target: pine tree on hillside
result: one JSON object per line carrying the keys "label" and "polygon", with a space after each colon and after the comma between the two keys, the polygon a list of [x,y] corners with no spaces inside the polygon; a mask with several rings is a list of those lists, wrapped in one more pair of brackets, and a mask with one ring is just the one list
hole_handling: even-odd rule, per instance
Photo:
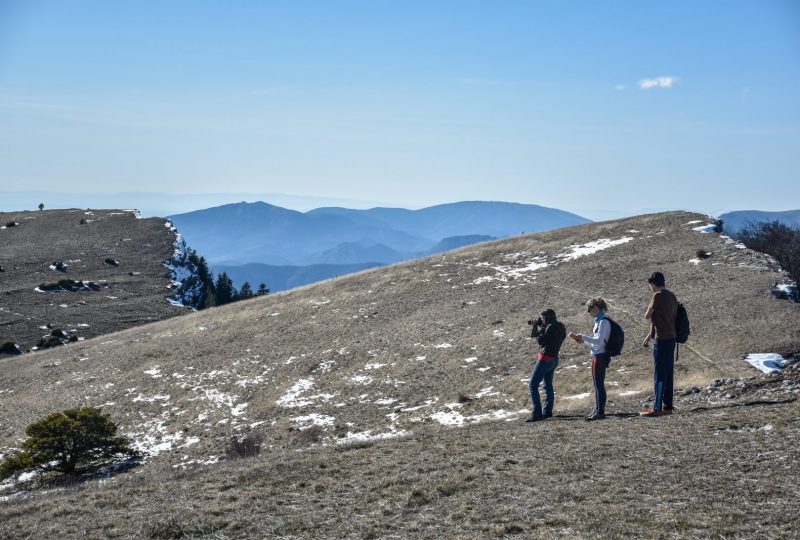
{"label": "pine tree on hillside", "polygon": [[263,296],[268,295],[270,291],[266,286],[264,283],[261,283],[258,288],[257,293],[256,291],[256,296]]}
{"label": "pine tree on hillside", "polygon": [[21,445],[22,451],[8,455],[0,464],[0,480],[28,471],[56,472],[70,475],[83,468],[91,468],[121,457],[137,457],[141,454],[130,446],[130,440],[117,434],[118,429],[116,424],[98,408],[84,407],[54,413],[26,427],[27,438]]}
{"label": "pine tree on hillside", "polygon": [[215,285],[216,299],[216,305],[220,306],[235,301],[238,297],[238,293],[234,287],[232,281],[229,277],[226,272],[222,272],[218,277]]}
{"label": "pine tree on hillside", "polygon": [[204,290],[204,295],[203,300],[201,306],[197,309],[206,309],[217,305],[216,300],[216,296],[213,284],[207,284]]}
{"label": "pine tree on hillside", "polygon": [[249,282],[245,281],[239,291],[238,297],[241,301],[253,297],[254,295]]}

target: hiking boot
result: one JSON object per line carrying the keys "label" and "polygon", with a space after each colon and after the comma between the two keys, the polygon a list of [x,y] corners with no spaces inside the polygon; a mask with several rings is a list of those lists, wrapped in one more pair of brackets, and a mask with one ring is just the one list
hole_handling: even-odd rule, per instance
{"label": "hiking boot", "polygon": [[598,412],[593,412],[592,414],[586,417],[585,418],[586,421],[590,421],[601,420],[605,418],[605,414]]}
{"label": "hiking boot", "polygon": [[662,411],[653,409],[649,409],[641,411],[640,411],[639,415],[645,417],[657,417],[663,415]]}
{"label": "hiking boot", "polygon": [[544,419],[551,418],[553,415],[553,413],[551,412],[547,413],[545,413],[542,415],[542,419]]}
{"label": "hiking boot", "polygon": [[533,414],[524,421],[528,423],[535,422],[543,420],[548,417],[544,415],[535,415]]}
{"label": "hiking boot", "polygon": [[674,408],[663,407],[661,411],[662,415],[669,415],[673,414],[674,410]]}

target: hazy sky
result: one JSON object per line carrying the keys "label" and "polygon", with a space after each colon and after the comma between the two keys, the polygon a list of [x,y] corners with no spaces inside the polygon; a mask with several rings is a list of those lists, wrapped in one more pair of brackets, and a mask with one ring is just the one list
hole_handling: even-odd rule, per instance
{"label": "hazy sky", "polygon": [[530,202],[588,213],[591,208],[635,213],[643,209],[682,208],[711,212],[755,208],[774,210],[800,206],[800,1],[657,2],[404,0],[400,1],[154,1],[0,0],[0,190],[211,192],[275,192],[379,201],[416,206],[470,199]]}

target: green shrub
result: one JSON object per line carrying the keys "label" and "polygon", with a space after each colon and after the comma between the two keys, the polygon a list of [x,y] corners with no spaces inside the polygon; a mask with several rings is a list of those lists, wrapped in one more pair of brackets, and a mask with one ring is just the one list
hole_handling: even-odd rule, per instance
{"label": "green shrub", "polygon": [[22,443],[22,451],[6,457],[0,464],[0,480],[17,474],[31,471],[54,472],[70,475],[81,469],[92,468],[119,457],[140,457],[140,453],[131,447],[128,439],[117,435],[117,425],[99,409],[91,407],[84,407],[51,414],[45,418],[28,426],[26,430],[27,439]]}

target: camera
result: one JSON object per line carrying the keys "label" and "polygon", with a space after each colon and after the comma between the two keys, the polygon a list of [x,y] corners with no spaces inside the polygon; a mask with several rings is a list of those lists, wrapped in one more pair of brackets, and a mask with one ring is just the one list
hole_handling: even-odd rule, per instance
{"label": "camera", "polygon": [[544,322],[541,317],[536,318],[538,319],[532,319],[528,321],[528,325],[535,326],[533,327],[540,326],[544,326]]}

